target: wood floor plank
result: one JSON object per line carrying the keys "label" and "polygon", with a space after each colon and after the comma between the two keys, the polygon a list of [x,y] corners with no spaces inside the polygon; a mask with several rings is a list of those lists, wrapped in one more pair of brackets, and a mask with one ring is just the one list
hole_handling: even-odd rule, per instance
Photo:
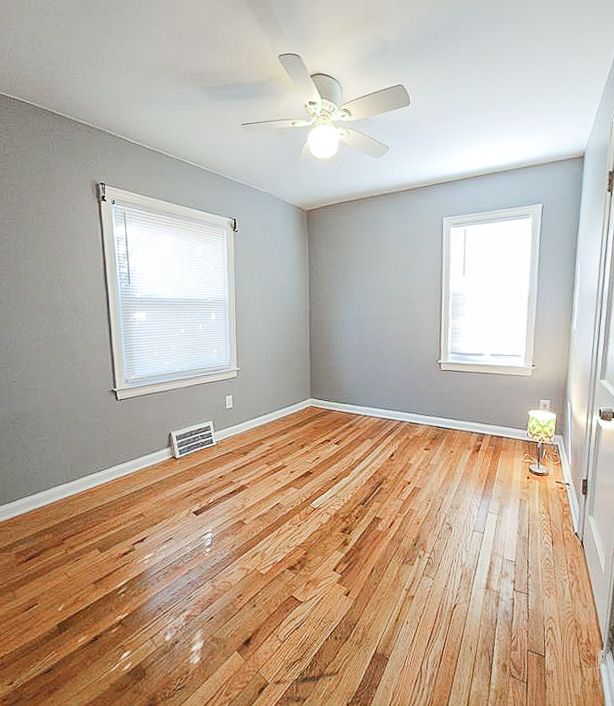
{"label": "wood floor plank", "polygon": [[528,691],[527,699],[529,706],[545,706],[546,702],[546,681],[544,659],[543,655],[537,654],[533,652],[529,651],[528,656]]}
{"label": "wood floor plank", "polygon": [[511,635],[510,656],[510,677],[526,683],[527,679],[528,626],[528,613],[527,596],[525,593],[515,590],[513,594],[513,618]]}
{"label": "wood floor plank", "polygon": [[459,646],[459,655],[456,666],[450,698],[450,704],[464,704],[468,702],[478,649],[481,620],[484,612],[487,595],[487,580],[497,521],[497,514],[489,513],[485,524],[481,548],[469,602],[467,618],[461,642]]}
{"label": "wood floor plank", "polygon": [[600,641],[584,557],[573,528],[558,465],[551,462],[551,475],[542,479],[527,473],[526,442],[310,408],[224,441],[206,451],[158,465],[0,524],[0,703],[12,706],[320,706],[602,706],[598,667]]}
{"label": "wood floor plank", "polygon": [[543,606],[544,598],[542,583],[542,560],[540,534],[539,483],[532,481],[529,488],[528,553],[528,574],[527,583],[529,620],[528,647],[530,651],[543,656],[545,652],[544,627],[544,610]]}

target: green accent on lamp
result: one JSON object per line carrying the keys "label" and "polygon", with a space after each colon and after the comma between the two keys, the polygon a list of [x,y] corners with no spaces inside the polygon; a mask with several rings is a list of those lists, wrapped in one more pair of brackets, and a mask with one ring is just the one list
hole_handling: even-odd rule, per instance
{"label": "green accent on lamp", "polygon": [[537,463],[529,465],[529,470],[533,473],[539,475],[548,475],[548,469],[542,463],[544,451],[543,444],[553,442],[555,433],[556,415],[552,412],[547,410],[539,409],[529,411],[529,415],[527,428],[527,432],[529,439],[537,443]]}

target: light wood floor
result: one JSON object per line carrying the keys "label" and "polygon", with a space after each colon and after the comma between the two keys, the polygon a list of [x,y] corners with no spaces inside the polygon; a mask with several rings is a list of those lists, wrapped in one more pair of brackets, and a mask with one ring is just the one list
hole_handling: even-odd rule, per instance
{"label": "light wood floor", "polygon": [[566,495],[556,467],[549,478],[529,477],[523,455],[530,450],[523,442],[313,409],[307,410],[227,440],[203,453],[148,469],[0,525],[0,703],[75,706],[233,705],[406,706],[410,705],[595,706],[602,704],[597,666],[599,639],[583,555],[571,527]]}

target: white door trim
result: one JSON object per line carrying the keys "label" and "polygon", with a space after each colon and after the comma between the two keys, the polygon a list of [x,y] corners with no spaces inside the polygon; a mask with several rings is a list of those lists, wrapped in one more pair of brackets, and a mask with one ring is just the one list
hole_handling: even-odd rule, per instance
{"label": "white door trim", "polygon": [[[614,301],[610,312],[608,306],[612,290],[611,278],[614,273],[614,228],[612,223],[613,215],[614,192],[607,192],[604,205],[599,272],[591,361],[589,395],[587,410],[583,477],[587,479],[588,489],[581,510],[581,535],[588,566],[597,561],[603,566],[610,567],[605,578],[605,586],[596,586],[591,582],[597,605],[606,605],[605,616],[598,616],[604,642],[602,674],[606,674],[607,668],[605,662],[614,647],[609,639],[614,606],[614,574],[612,557],[603,556],[604,550],[599,544],[596,534],[586,530],[590,521],[587,517],[595,492],[595,472],[597,441],[598,418],[596,412],[597,391],[603,366],[608,322],[608,317],[614,317]],[[608,173],[614,170],[614,118],[611,122],[607,169],[604,179],[604,187],[607,183]]]}
{"label": "white door trim", "polygon": [[600,669],[605,702],[605,706],[614,706],[614,658],[612,652],[610,651],[606,653],[601,665]]}
{"label": "white door trim", "polygon": [[[607,301],[610,275],[612,267],[611,257],[612,247],[609,236],[609,227],[612,214],[612,193],[606,194],[603,214],[601,243],[594,329],[589,377],[589,393],[585,424],[585,444],[582,474],[588,483],[588,492],[591,493],[591,485],[596,434],[596,425],[594,417],[594,409],[598,376],[601,365],[604,328],[606,323],[604,314],[607,309]],[[611,122],[608,158],[603,185],[607,185],[608,173],[614,169],[614,117]],[[579,530],[580,538],[584,538],[587,505],[588,495],[581,498]]]}

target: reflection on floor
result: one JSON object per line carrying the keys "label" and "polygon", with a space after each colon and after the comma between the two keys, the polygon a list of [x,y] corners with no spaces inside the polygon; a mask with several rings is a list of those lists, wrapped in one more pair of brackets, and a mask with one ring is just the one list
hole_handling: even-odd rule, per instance
{"label": "reflection on floor", "polygon": [[599,638],[583,555],[571,526],[565,491],[557,467],[547,479],[527,475],[524,442],[310,408],[227,440],[200,454],[168,462],[0,524],[0,609],[3,628],[0,644],[0,698],[7,704],[131,706],[161,704],[191,706],[210,704],[403,705],[595,705],[602,704],[597,666]]}

